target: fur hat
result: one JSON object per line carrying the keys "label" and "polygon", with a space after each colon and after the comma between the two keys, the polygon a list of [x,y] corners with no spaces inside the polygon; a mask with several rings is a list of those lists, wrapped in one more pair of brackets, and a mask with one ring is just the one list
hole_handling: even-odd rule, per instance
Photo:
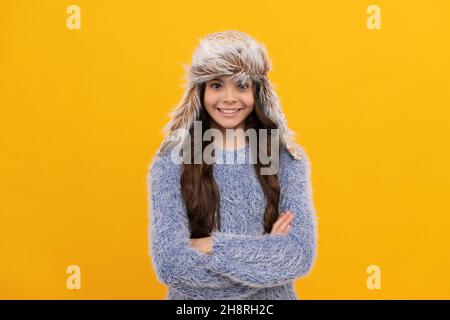
{"label": "fur hat", "polygon": [[171,120],[163,129],[165,137],[157,153],[161,153],[183,144],[184,139],[191,128],[195,120],[199,119],[200,111],[202,107],[200,96],[200,84],[220,76],[229,76],[237,82],[245,83],[251,80],[259,85],[259,100],[263,113],[276,124],[279,131],[280,141],[295,159],[301,159],[303,151],[295,142],[294,137],[295,133],[288,128],[286,118],[281,109],[278,97],[274,91],[272,85],[267,76],[271,66],[265,47],[244,32],[233,30],[213,33],[203,38],[194,52],[191,65],[184,66],[186,74],[185,92],[179,104],[169,113]]}

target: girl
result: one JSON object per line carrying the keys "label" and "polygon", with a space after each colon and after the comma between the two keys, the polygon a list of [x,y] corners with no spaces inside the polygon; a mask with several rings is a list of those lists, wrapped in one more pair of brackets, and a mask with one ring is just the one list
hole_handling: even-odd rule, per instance
{"label": "girl", "polygon": [[[171,113],[173,119],[165,126],[166,136],[149,168],[148,179],[150,218],[149,251],[158,280],[168,286],[167,299],[298,299],[293,287],[294,280],[310,273],[317,254],[317,225],[311,190],[309,161],[303,149],[296,144],[267,75],[270,66],[265,47],[243,32],[232,30],[210,34],[202,39],[193,56],[192,63],[186,70],[188,83],[182,101]],[[276,173],[264,174],[268,162],[267,153],[277,168]],[[213,163],[205,161],[206,150],[212,150]],[[207,130],[216,130],[213,139],[204,139]],[[179,155],[183,147],[183,162],[175,161],[174,155]],[[257,159],[236,164],[236,158]],[[201,152],[200,162],[193,159]],[[200,123],[200,135],[193,130],[198,128]],[[232,166],[226,159],[234,160]]]}

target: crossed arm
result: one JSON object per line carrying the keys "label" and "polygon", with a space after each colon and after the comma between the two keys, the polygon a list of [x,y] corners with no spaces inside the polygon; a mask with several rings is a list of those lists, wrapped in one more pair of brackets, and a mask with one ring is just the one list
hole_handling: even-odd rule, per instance
{"label": "crossed arm", "polygon": [[160,157],[153,164],[150,177],[151,205],[150,251],[157,276],[160,282],[173,286],[196,298],[218,296],[218,298],[228,298],[237,295],[248,295],[263,287],[268,287],[283,284],[308,273],[315,258],[316,242],[316,228],[314,218],[314,210],[311,202],[307,159],[291,162],[289,169],[279,173],[281,190],[279,212],[291,211],[294,217],[288,228],[288,215],[282,216],[270,235],[240,235],[213,231],[210,237],[192,240],[190,238],[185,206],[179,191],[179,170],[168,160]]}
{"label": "crossed arm", "polygon": [[[288,234],[291,228],[291,223],[295,215],[288,211],[287,212],[281,213],[278,219],[274,224],[271,231],[271,234]],[[190,245],[199,251],[206,254],[212,254],[213,244],[213,239],[211,235],[207,237],[190,239]]]}

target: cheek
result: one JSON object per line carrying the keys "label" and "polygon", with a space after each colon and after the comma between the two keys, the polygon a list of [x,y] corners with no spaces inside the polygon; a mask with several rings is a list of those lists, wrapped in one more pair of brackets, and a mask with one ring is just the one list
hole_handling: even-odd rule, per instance
{"label": "cheek", "polygon": [[254,104],[254,101],[253,94],[249,94],[242,98],[244,99],[242,100],[246,107],[251,108],[253,108]]}
{"label": "cheek", "polygon": [[217,104],[218,99],[217,95],[207,90],[206,90],[204,95],[204,99],[205,107],[207,108],[211,108],[216,104]]}

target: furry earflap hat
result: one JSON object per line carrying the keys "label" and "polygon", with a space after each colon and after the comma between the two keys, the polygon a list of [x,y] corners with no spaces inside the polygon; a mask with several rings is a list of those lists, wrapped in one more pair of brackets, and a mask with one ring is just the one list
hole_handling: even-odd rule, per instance
{"label": "furry earflap hat", "polygon": [[182,145],[195,120],[198,120],[202,108],[200,94],[201,84],[220,76],[230,76],[234,81],[246,83],[250,80],[259,85],[260,89],[255,99],[259,99],[263,113],[276,124],[279,131],[280,142],[285,146],[295,159],[301,159],[303,150],[295,142],[294,137],[295,133],[288,128],[286,118],[280,107],[278,96],[274,91],[272,85],[267,76],[271,66],[265,47],[256,41],[246,33],[234,30],[212,33],[203,38],[194,53],[191,66],[185,66],[186,77],[185,92],[179,104],[169,113],[171,120],[163,129],[165,137],[158,151],[158,155],[177,146]]}

